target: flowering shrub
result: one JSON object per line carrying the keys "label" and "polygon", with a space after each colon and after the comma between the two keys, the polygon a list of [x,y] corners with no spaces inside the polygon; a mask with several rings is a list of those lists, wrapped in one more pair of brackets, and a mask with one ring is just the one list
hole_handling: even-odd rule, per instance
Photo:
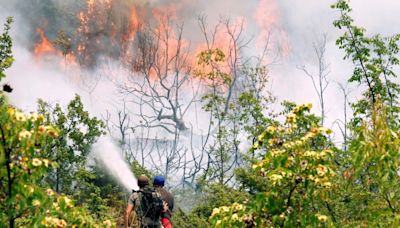
{"label": "flowering shrub", "polygon": [[252,150],[258,150],[265,154],[264,158],[252,164],[252,170],[264,179],[267,185],[266,191],[256,193],[253,198],[243,205],[236,203],[228,207],[215,208],[210,218],[213,225],[217,227],[244,227],[270,227],[279,226],[296,227],[305,225],[324,226],[331,224],[331,216],[329,212],[329,205],[327,199],[331,189],[335,187],[332,179],[335,175],[335,168],[332,162],[334,149],[327,139],[332,130],[320,126],[314,121],[308,121],[312,118],[308,114],[311,108],[311,104],[304,104],[292,108],[290,113],[286,117],[286,122],[267,127],[263,133],[258,136],[258,141],[253,144]]}
{"label": "flowering shrub", "polygon": [[213,212],[212,213],[211,218],[222,218],[218,220],[213,224],[217,227],[219,227],[223,225],[228,223],[232,226],[238,226],[243,225],[243,221],[246,221],[248,218],[245,212],[245,206],[241,204],[235,202],[230,206],[223,206],[218,208],[214,208]]}
{"label": "flowering shrub", "polygon": [[48,171],[59,165],[45,157],[43,153],[43,148],[47,146],[47,142],[52,138],[59,136],[59,130],[54,126],[44,125],[45,119],[43,115],[32,114],[26,114],[8,104],[6,96],[0,94],[0,146],[1,150],[0,163],[0,224],[7,224],[11,227],[20,226],[27,226],[68,227],[81,226],[90,227],[98,223],[102,224],[105,228],[113,225],[110,221],[98,222],[91,218],[83,208],[75,207],[73,201],[65,195],[56,194],[53,190],[43,188],[43,179]]}
{"label": "flowering shrub", "polygon": [[[32,113],[26,114],[9,104],[5,92],[12,92],[12,88],[8,85],[3,87],[4,93],[0,91],[0,223],[2,226],[15,227],[37,227],[41,226],[50,227],[89,227],[100,226],[107,227],[116,226],[111,221],[107,220],[103,222],[95,221],[87,212],[84,208],[75,206],[73,200],[64,195],[57,194],[51,189],[45,187],[46,183],[44,178],[49,171],[58,167],[58,164],[50,159],[45,152],[47,148],[52,146],[51,141],[59,136],[59,129],[49,124],[44,115]],[[0,36],[0,79],[6,76],[4,71],[11,66],[13,61],[12,50],[12,40],[9,34],[11,28],[12,18],[8,18],[4,28],[4,32]]]}

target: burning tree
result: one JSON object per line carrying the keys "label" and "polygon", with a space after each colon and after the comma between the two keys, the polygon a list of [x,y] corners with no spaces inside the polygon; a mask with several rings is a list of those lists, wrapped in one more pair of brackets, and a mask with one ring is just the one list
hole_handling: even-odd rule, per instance
{"label": "burning tree", "polygon": [[[184,121],[184,117],[197,97],[197,90],[191,91],[193,81],[190,77],[191,64],[190,62],[188,45],[182,36],[183,32],[183,26],[179,25],[172,27],[171,15],[156,15],[158,19],[156,27],[150,26],[140,31],[137,36],[136,51],[131,62],[132,75],[125,83],[120,86],[122,92],[126,95],[132,96],[132,103],[137,106],[137,111],[135,115],[139,118],[139,122],[134,128],[139,132],[147,131],[147,135],[153,138],[152,143],[153,154],[149,155],[142,151],[142,154],[134,157],[142,161],[147,157],[151,162],[154,167],[158,167],[160,163],[163,164],[163,168],[157,171],[164,173],[166,177],[182,167],[183,158],[187,150],[180,142],[182,133],[190,131],[189,127]],[[138,135],[138,141],[147,140],[143,135]]]}

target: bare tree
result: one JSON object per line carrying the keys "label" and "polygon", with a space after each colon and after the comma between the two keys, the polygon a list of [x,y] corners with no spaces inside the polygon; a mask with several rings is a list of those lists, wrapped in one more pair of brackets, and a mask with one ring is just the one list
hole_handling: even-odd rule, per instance
{"label": "bare tree", "polygon": [[[131,113],[136,116],[139,121],[133,127],[141,132],[149,130],[147,138],[137,138],[136,140],[144,140],[153,144],[151,154],[147,158],[152,167],[156,168],[158,172],[168,176],[180,169],[183,163],[187,149],[182,144],[181,137],[182,133],[187,134],[190,130],[184,120],[184,116],[189,110],[197,98],[198,88],[191,90],[190,84],[190,80],[191,63],[189,57],[189,50],[183,38],[183,25],[172,26],[172,22],[168,15],[158,22],[157,27],[150,26],[142,30],[137,36],[136,54],[133,58],[132,65],[132,74],[128,81],[120,85],[121,91],[123,94],[130,97],[130,101],[136,109]],[[140,141],[136,143],[143,145]],[[142,155],[141,159],[145,159]]]}
{"label": "bare tree", "polygon": [[324,33],[321,39],[313,43],[313,47],[314,53],[317,58],[318,68],[316,75],[308,70],[305,66],[298,67],[311,79],[314,88],[319,100],[321,111],[321,125],[324,125],[325,115],[326,117],[326,112],[324,94],[330,82],[328,76],[330,73],[330,64],[326,63],[325,57],[326,51],[326,47],[327,35]]}
{"label": "bare tree", "polygon": [[[137,160],[142,165],[168,177],[178,174],[181,178],[181,185],[196,188],[199,177],[223,184],[232,183],[234,174],[233,170],[240,165],[242,160],[239,148],[243,131],[243,124],[240,120],[243,111],[238,102],[240,95],[245,91],[250,91],[260,100],[269,93],[263,93],[267,79],[267,69],[260,66],[261,60],[256,63],[257,73],[251,73],[248,69],[252,58],[245,57],[244,50],[251,41],[243,36],[244,22],[234,23],[229,20],[222,20],[209,32],[205,18],[199,18],[199,26],[204,38],[206,47],[203,52],[213,55],[213,52],[223,53],[222,61],[212,61],[203,71],[211,70],[216,77],[195,77],[197,68],[203,66],[193,64],[192,54],[183,36],[183,24],[174,25],[170,17],[166,17],[154,26],[145,27],[136,35],[134,46],[135,54],[130,65],[131,72],[127,80],[118,84],[122,95],[127,102],[123,112],[118,115],[119,120],[116,124],[120,132],[120,137],[124,138],[123,134],[130,129],[134,129],[133,138],[126,142],[126,151],[130,154],[127,158]],[[199,128],[194,122],[187,121],[188,112],[200,113],[200,107],[205,110],[209,120],[202,120]],[[217,35],[226,37],[222,45],[217,42]],[[208,103],[213,108],[206,108]],[[128,122],[126,115],[130,117]]]}
{"label": "bare tree", "polygon": [[338,85],[343,95],[343,120],[338,119],[333,122],[334,125],[335,123],[338,127],[342,135],[343,139],[343,148],[344,152],[347,152],[348,147],[348,143],[347,141],[349,137],[348,132],[348,107],[350,103],[348,97],[348,96],[350,92],[348,88],[342,84],[340,83],[338,83]]}
{"label": "bare tree", "polygon": [[123,155],[129,160],[135,159],[137,155],[129,152],[133,151],[131,147],[132,147],[131,143],[132,137],[136,130],[131,126],[131,119],[128,111],[126,105],[125,100],[122,105],[123,106],[122,110],[117,110],[116,114],[117,118],[113,120],[111,112],[107,110],[106,115],[102,116],[106,126],[108,132],[113,138],[118,140],[119,145],[123,151]]}

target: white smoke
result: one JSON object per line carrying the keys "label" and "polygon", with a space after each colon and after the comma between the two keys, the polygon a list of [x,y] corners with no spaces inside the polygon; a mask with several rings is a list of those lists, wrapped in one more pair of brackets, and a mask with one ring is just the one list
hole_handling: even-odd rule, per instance
{"label": "white smoke", "polygon": [[135,190],[139,189],[136,178],[133,174],[129,166],[126,162],[122,155],[121,149],[116,145],[113,142],[111,138],[107,136],[103,136],[93,145],[91,155],[93,157],[100,162],[106,168],[110,175],[114,177],[127,191]]}
{"label": "white smoke", "polygon": [[[340,17],[338,10],[331,9],[330,5],[336,2],[336,0],[321,1],[319,0],[310,0],[306,3],[303,1],[278,1],[280,13],[284,31],[287,33],[290,49],[289,55],[287,59],[283,59],[280,63],[270,67],[270,72],[272,84],[271,88],[272,92],[280,101],[285,100],[293,101],[297,103],[312,102],[314,105],[313,111],[319,115],[320,113],[319,101],[311,82],[310,78],[306,76],[304,72],[298,69],[299,66],[306,66],[307,69],[316,75],[318,64],[313,48],[313,43],[320,39],[324,33],[327,35],[326,51],[326,61],[330,66],[330,73],[328,76],[330,83],[325,92],[325,109],[326,113],[325,126],[333,128],[336,133],[334,140],[339,143],[343,140],[338,127],[334,124],[338,119],[343,120],[344,116],[344,96],[338,85],[338,83],[348,86],[350,93],[348,99],[352,102],[357,101],[362,95],[363,87],[359,87],[356,83],[347,83],[352,73],[353,65],[349,60],[342,60],[345,54],[343,50],[339,50],[335,42],[338,37],[345,32],[334,27],[332,22]],[[351,13],[356,25],[363,27],[367,30],[367,35],[380,34],[387,36],[400,32],[400,20],[397,12],[400,6],[400,1],[386,0],[379,1],[367,0],[353,0],[349,2],[353,10]],[[349,106],[347,116],[351,117],[351,109]]]}

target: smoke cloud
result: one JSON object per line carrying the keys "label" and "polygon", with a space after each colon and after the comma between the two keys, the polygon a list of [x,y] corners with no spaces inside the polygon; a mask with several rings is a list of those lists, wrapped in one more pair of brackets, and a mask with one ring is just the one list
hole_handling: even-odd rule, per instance
{"label": "smoke cloud", "polygon": [[[318,105],[318,99],[310,79],[297,67],[301,66],[306,66],[308,70],[316,75],[318,69],[317,60],[312,45],[320,39],[325,33],[327,37],[326,50],[326,61],[330,66],[330,73],[328,76],[330,83],[325,93],[326,108],[327,114],[326,123],[327,127],[332,127],[336,133],[335,139],[339,142],[341,141],[338,128],[334,123],[338,120],[343,120],[344,114],[344,96],[338,84],[346,85],[348,80],[351,76],[353,65],[348,61],[343,60],[344,52],[337,47],[335,43],[336,39],[345,32],[333,27],[332,22],[339,17],[339,13],[329,7],[336,1],[332,0],[326,1],[310,0],[308,1],[278,1],[283,28],[287,35],[289,42],[290,49],[289,56],[278,64],[271,67],[272,93],[277,96],[279,100],[291,100],[299,103],[310,102],[314,104],[314,113],[319,114],[320,108]],[[352,0],[350,3],[353,10],[351,14],[357,25],[365,28],[368,35],[379,34],[387,36],[400,32],[400,23],[398,13],[397,13],[400,8],[400,2],[389,0],[380,1],[366,0]],[[347,85],[350,101],[354,102],[361,97],[362,88],[355,84]]]}

